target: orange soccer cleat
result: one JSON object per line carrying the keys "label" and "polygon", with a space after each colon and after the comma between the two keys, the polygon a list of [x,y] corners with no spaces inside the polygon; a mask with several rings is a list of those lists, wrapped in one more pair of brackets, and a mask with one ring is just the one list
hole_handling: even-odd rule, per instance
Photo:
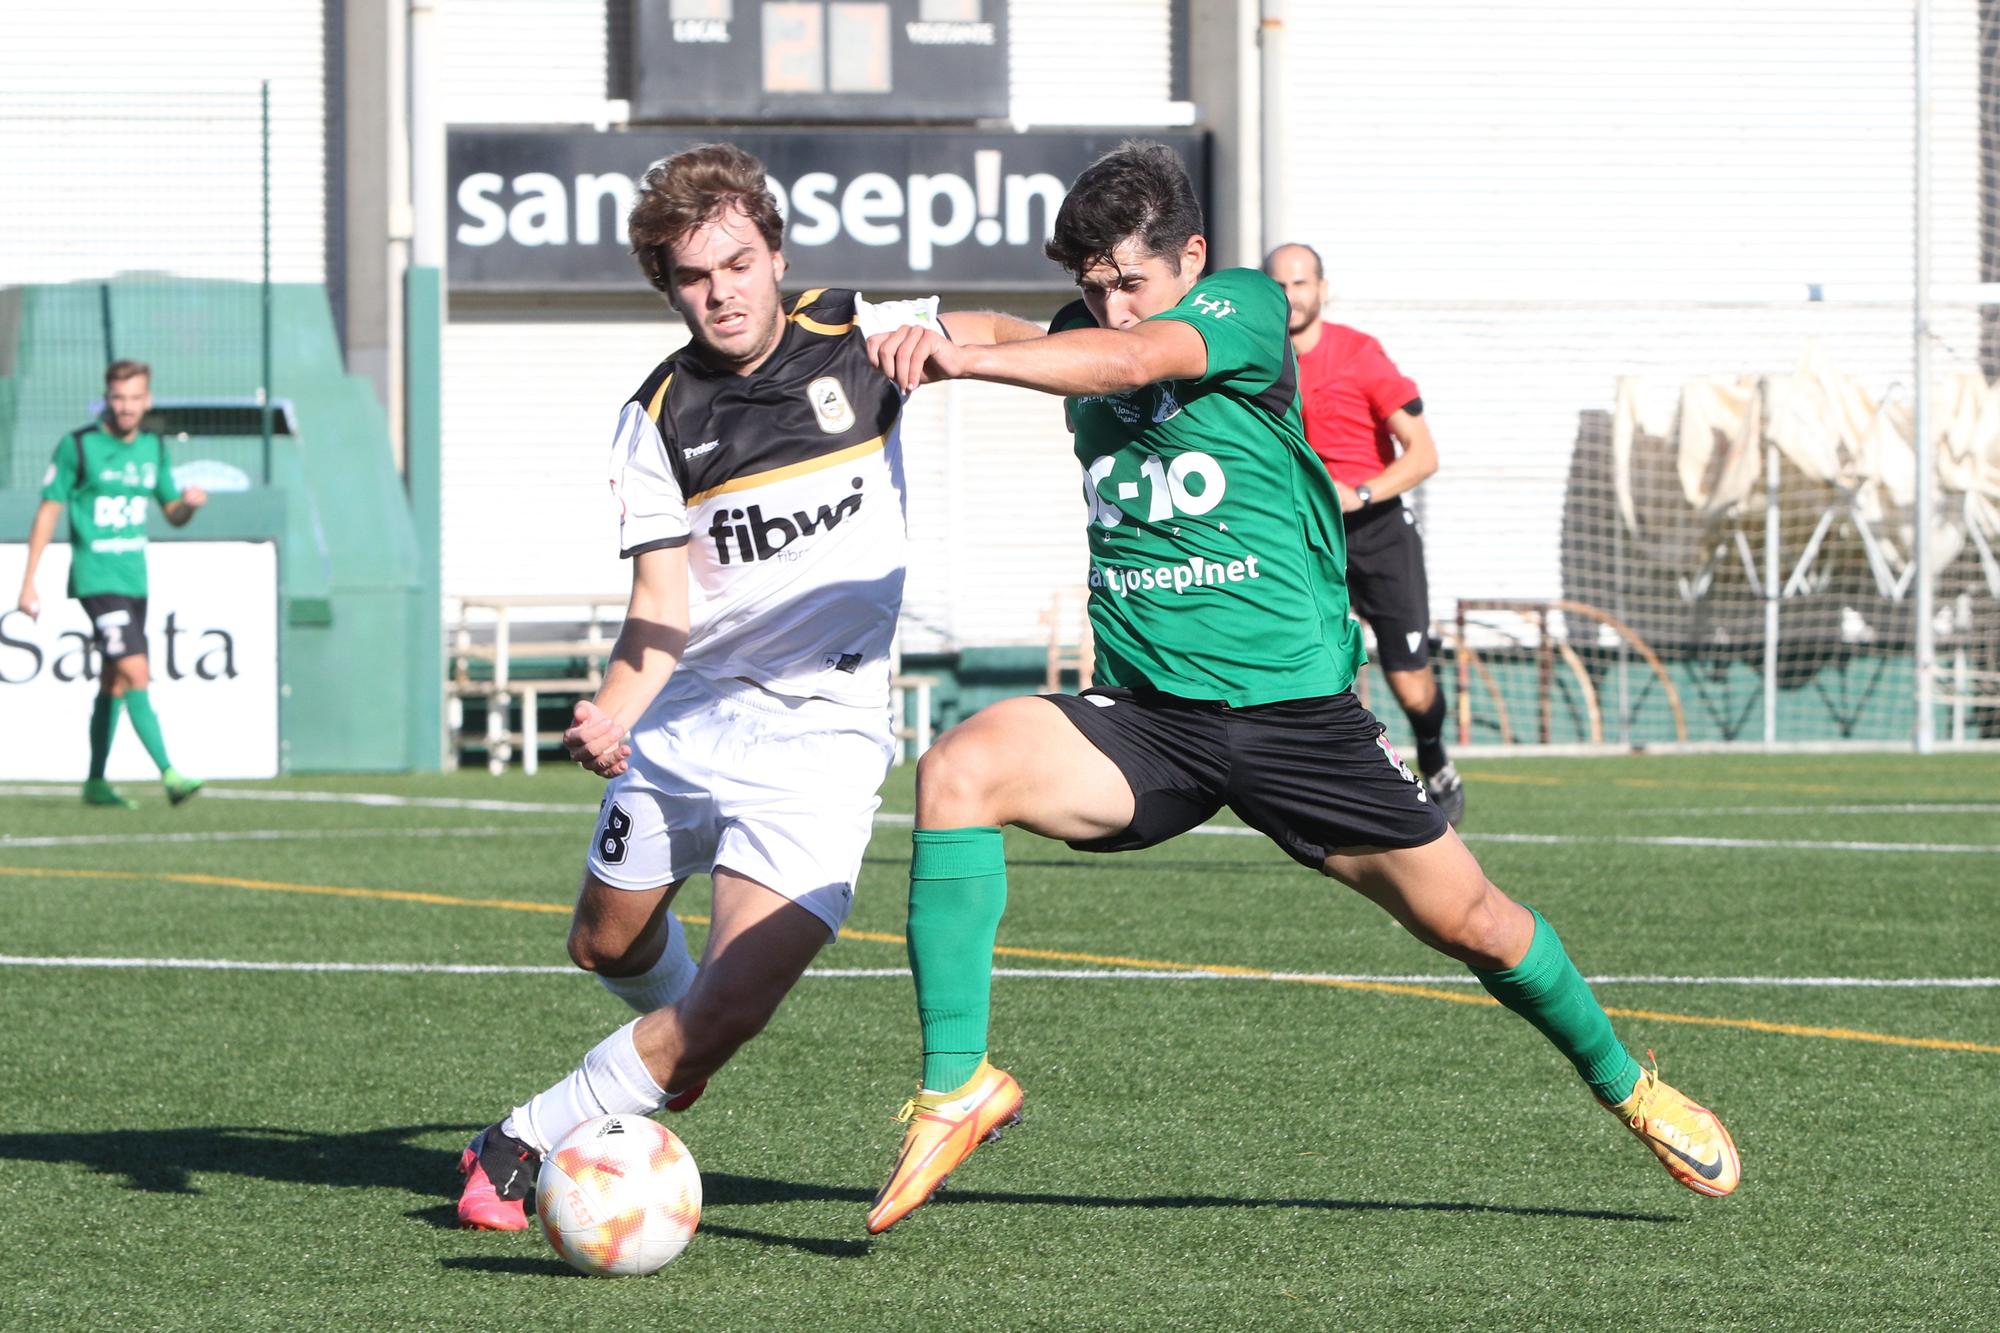
{"label": "orange soccer cleat", "polygon": [[1726,1196],[1736,1189],[1741,1179],[1741,1161],[1733,1140],[1716,1115],[1659,1079],[1657,1063],[1643,1072],[1630,1097],[1616,1105],[1606,1104],[1658,1158],[1675,1180],[1690,1190],[1712,1197]]}
{"label": "orange soccer cleat", "polygon": [[879,1234],[929,1200],[978,1145],[997,1138],[1002,1128],[1018,1122],[1023,1095],[1013,1077],[983,1061],[971,1079],[956,1090],[942,1093],[925,1091],[907,1101],[896,1118],[909,1125],[891,1176],[872,1204],[866,1223],[869,1234]]}

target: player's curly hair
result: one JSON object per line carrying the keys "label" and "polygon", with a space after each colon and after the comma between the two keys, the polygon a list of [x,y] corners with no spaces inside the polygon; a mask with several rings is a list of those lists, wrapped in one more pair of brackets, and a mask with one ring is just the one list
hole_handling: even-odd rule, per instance
{"label": "player's curly hair", "polygon": [[1080,174],[1061,205],[1044,253],[1078,280],[1093,266],[1110,261],[1116,246],[1136,236],[1148,254],[1165,258],[1178,274],[1181,254],[1189,238],[1205,231],[1203,213],[1183,163],[1173,149],[1153,141],[1129,140],[1096,160]]}
{"label": "player's curly hair", "polygon": [[664,293],[671,290],[672,246],[691,232],[737,208],[745,213],[774,252],[781,248],[784,223],[776,201],[767,184],[764,166],[755,156],[734,145],[717,143],[699,145],[655,163],[642,178],[627,222],[632,251],[651,285]]}

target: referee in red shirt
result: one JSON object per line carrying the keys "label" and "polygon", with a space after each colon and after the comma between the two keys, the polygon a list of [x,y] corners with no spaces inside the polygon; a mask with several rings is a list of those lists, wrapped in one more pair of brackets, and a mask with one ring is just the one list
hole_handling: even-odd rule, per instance
{"label": "referee in red shirt", "polygon": [[1377,653],[1391,687],[1412,726],[1425,788],[1453,826],[1460,824],[1465,806],[1462,782],[1444,747],[1446,708],[1429,656],[1429,598],[1420,525],[1401,497],[1437,471],[1437,453],[1416,383],[1401,373],[1373,336],[1320,318],[1327,294],[1322,259],[1311,246],[1294,243],[1278,246],[1265,260],[1264,271],[1282,286],[1290,303],[1290,333],[1297,357],[1306,437],[1334,480],[1345,516],[1348,547],[1348,579],[1353,609],[1374,631]]}

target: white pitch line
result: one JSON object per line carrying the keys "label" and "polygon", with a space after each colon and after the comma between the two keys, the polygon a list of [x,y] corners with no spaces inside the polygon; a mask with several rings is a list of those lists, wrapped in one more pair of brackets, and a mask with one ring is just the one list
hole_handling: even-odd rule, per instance
{"label": "white pitch line", "polygon": [[[1476,832],[1462,835],[1466,841],[1544,845],[1614,845],[1746,850],[1808,850],[1903,854],[2000,855],[2000,844],[1952,843],[1913,843],[1876,841],[1730,838],[1664,835],[1591,835]],[[407,797],[378,793],[212,788],[205,793],[217,799],[464,810],[509,813],[571,814],[596,812],[595,804],[538,803],[439,797]],[[1189,831],[1198,835],[1262,838],[1260,831],[1242,826],[1203,824]],[[73,788],[23,786],[0,789],[0,795],[73,795]],[[907,813],[878,812],[874,822],[884,826],[910,826],[914,817]],[[1823,807],[1795,807],[1817,813]]]}
{"label": "white pitch line", "polygon": [[[600,807],[595,803],[541,803],[490,799],[400,796],[383,793],[231,788],[206,784],[200,793],[203,801],[252,801],[315,804],[354,805],[381,808],[413,808],[507,813],[556,814],[595,813]],[[12,785],[0,787],[0,796],[46,796],[76,798],[77,786]]]}
{"label": "white pitch line", "polygon": [[243,971],[254,972],[488,975],[545,975],[576,974],[579,970],[572,966],[436,964],[422,963],[291,962],[212,959],[79,956],[55,957],[0,955],[0,966],[137,970]]}
{"label": "white pitch line", "polygon": [[[314,961],[265,961],[183,958],[0,955],[0,966],[16,967],[333,973],[476,975],[577,975],[573,966]],[[1201,970],[1127,969],[999,969],[992,974],[1002,979],[1329,982],[1477,986],[1477,978],[1465,975],[1264,972],[1242,973]],[[1705,977],[1662,974],[1596,975],[1586,979],[1593,985],[1726,986],[1897,989],[2000,989],[2000,977],[1928,978],[1880,978],[1821,976],[1727,976]],[[817,979],[891,979],[911,976],[909,968],[813,968],[804,975]]]}
{"label": "white pitch line", "polygon": [[0,835],[0,852],[19,849],[196,843],[203,844],[265,842],[359,840],[383,838],[464,838],[520,835],[520,827],[483,826],[469,827],[447,827],[225,831],[134,834],[18,836]]}
{"label": "white pitch line", "polygon": [[1727,849],[1797,850],[1897,853],[2000,855],[2000,843],[1916,843],[1838,840],[1728,838],[1684,835],[1633,836],[1625,835],[1575,835],[1508,833],[1477,833],[1463,836],[1467,842],[1549,845],[1611,845]]}
{"label": "white pitch line", "polygon": [[1878,804],[1716,807],[1629,810],[1619,812],[1619,816],[1680,817],[1786,816],[1831,814],[1854,815],[1889,814],[2000,814],[2000,803],[1912,803]]}

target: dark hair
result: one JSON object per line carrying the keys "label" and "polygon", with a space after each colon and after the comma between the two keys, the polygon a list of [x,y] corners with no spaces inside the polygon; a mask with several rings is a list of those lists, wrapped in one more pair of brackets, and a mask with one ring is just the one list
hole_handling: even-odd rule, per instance
{"label": "dark hair", "polygon": [[671,290],[672,247],[696,229],[738,209],[745,213],[773,252],[782,248],[783,220],[766,180],[764,165],[754,156],[732,144],[703,144],[655,163],[642,178],[627,224],[633,252],[651,285],[664,293]]}
{"label": "dark hair", "polygon": [[147,363],[130,359],[119,359],[110,363],[106,369],[104,382],[107,388],[132,378],[145,377],[150,383],[151,369]]}
{"label": "dark hair", "polygon": [[1152,141],[1128,140],[1087,167],[1078,177],[1058,211],[1052,237],[1045,246],[1046,255],[1079,280],[1088,269],[1111,260],[1114,249],[1128,239],[1136,238],[1147,254],[1166,258],[1176,274],[1188,239],[1204,232],[1204,216],[1185,168],[1172,148]]}
{"label": "dark hair", "polygon": [[1302,250],[1310,256],[1314,264],[1315,276],[1323,280],[1325,276],[1324,266],[1320,255],[1314,247],[1302,242],[1286,242],[1275,247],[1265,256],[1261,270],[1268,276],[1272,276],[1273,263],[1281,251],[1294,248]]}

